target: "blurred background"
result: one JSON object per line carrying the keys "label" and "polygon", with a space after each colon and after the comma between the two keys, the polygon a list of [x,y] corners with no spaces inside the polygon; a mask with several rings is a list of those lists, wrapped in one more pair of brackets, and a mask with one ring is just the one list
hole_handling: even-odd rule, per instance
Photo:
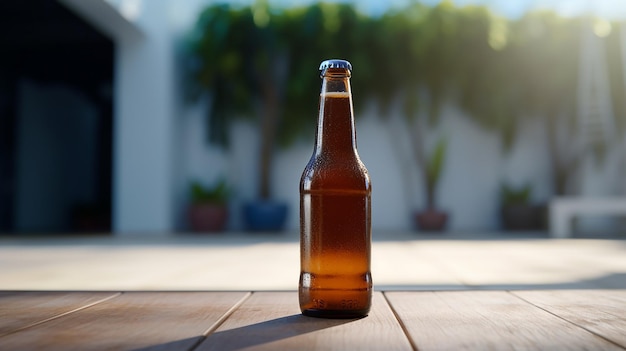
{"label": "blurred background", "polygon": [[[284,231],[297,238],[300,176],[312,152],[320,83],[318,64],[326,58],[345,58],[353,63],[353,88],[359,153],[373,178],[373,233],[449,231],[468,238],[483,233],[515,231],[546,233],[550,202],[557,198],[583,199],[610,198],[626,202],[626,2],[571,0],[344,1],[330,2],[299,1],[105,0],[33,0],[0,2],[0,232],[9,235],[77,233],[154,234],[187,232]],[[581,214],[574,225],[576,236],[625,236],[624,217]]]}

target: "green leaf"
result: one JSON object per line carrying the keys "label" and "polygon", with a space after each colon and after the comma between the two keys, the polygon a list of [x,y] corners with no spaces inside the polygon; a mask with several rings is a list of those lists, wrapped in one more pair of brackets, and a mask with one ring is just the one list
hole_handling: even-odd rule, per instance
{"label": "green leaf", "polygon": [[191,202],[195,204],[207,203],[216,204],[226,204],[230,196],[231,192],[230,188],[229,188],[225,179],[221,178],[213,185],[208,187],[204,187],[200,182],[196,181],[191,182],[190,189],[190,194]]}
{"label": "green leaf", "polygon": [[518,188],[516,188],[506,183],[502,183],[500,193],[502,205],[506,206],[509,205],[526,205],[530,203],[532,192],[532,188],[531,184],[526,184]]}
{"label": "green leaf", "polygon": [[447,150],[447,140],[444,138],[440,138],[437,143],[430,156],[427,163],[427,182],[432,185],[433,188],[437,186],[441,176],[445,162]]}

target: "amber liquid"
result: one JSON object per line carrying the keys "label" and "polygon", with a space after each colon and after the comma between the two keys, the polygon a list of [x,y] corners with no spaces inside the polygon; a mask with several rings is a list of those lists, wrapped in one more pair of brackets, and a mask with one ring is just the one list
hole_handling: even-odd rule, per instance
{"label": "amber liquid", "polygon": [[320,103],[320,118],[315,152],[303,174],[300,187],[301,199],[301,270],[299,286],[300,307],[304,315],[333,318],[353,318],[367,315],[371,306],[372,283],[370,268],[371,236],[371,187],[369,177],[356,152],[354,125],[350,99],[347,93],[326,93]]}

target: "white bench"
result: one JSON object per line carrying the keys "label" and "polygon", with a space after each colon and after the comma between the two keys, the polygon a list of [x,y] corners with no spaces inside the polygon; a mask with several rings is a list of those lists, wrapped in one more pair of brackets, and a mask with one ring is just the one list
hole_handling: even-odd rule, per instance
{"label": "white bench", "polygon": [[626,215],[626,198],[600,198],[578,197],[558,197],[550,200],[550,236],[556,238],[566,238],[572,236],[572,217],[576,215]]}

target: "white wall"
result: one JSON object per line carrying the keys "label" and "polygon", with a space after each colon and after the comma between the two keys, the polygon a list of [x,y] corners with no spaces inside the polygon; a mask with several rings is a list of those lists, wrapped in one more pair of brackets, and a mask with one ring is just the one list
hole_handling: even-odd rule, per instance
{"label": "white wall", "polygon": [[177,122],[174,104],[176,92],[174,88],[173,71],[173,48],[168,17],[168,0],[152,0],[143,2],[139,1],[136,23],[145,35],[141,36],[130,36],[116,42],[114,134],[114,165],[113,228],[119,234],[169,232],[175,228],[174,187],[174,176],[175,168],[174,153]]}
{"label": "white wall", "polygon": [[[498,226],[499,187],[503,180],[519,186],[530,181],[534,187],[535,201],[546,201],[551,191],[548,185],[550,172],[545,137],[540,124],[532,119],[522,126],[517,141],[509,153],[505,153],[498,136],[477,126],[453,106],[445,106],[439,127],[428,131],[427,144],[432,145],[441,134],[449,140],[448,155],[439,192],[440,206],[451,213],[450,230],[467,232],[496,230]],[[413,230],[412,212],[423,207],[423,188],[409,146],[405,126],[401,124],[394,127],[392,123],[402,123],[400,118],[393,118],[391,125],[376,116],[376,108],[372,105],[357,121],[357,133],[359,153],[370,173],[373,185],[373,229],[380,231]],[[188,178],[203,179],[207,183],[213,182],[220,176],[227,176],[237,191],[233,205],[234,217],[230,229],[241,229],[240,206],[246,200],[255,197],[257,184],[256,161],[258,141],[254,126],[247,122],[237,122],[232,132],[233,147],[229,152],[220,151],[206,143],[204,124],[204,105],[188,108],[183,121],[187,141],[180,152],[186,159],[184,170]],[[292,232],[297,230],[299,202],[298,187],[301,173],[313,150],[313,140],[306,140],[277,153],[272,183],[275,198],[288,202],[291,210],[287,227]],[[392,144],[398,140],[401,144],[399,149]]]}

